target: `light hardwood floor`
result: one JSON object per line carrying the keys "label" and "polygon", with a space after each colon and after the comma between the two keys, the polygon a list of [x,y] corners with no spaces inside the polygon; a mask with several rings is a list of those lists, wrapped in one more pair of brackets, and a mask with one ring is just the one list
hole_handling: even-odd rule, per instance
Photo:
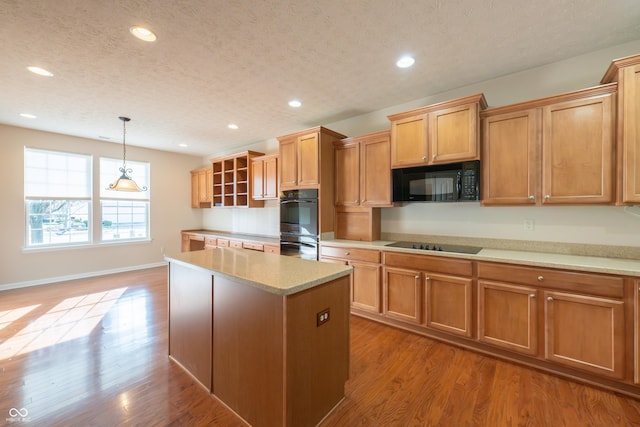
{"label": "light hardwood floor", "polygon": [[[64,283],[0,292],[0,425],[59,426],[242,426],[242,422],[167,358],[167,311],[166,268],[156,268]],[[345,399],[321,425],[333,426],[640,426],[640,401],[485,356],[356,317],[351,318],[351,368]]]}

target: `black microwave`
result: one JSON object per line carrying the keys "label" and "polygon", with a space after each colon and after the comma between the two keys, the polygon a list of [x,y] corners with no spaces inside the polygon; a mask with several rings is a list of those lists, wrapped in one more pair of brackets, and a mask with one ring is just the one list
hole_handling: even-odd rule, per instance
{"label": "black microwave", "polygon": [[407,202],[412,201],[435,202],[476,201],[480,199],[480,161],[468,161],[458,163],[397,169],[393,169],[393,187],[392,194],[394,202]]}

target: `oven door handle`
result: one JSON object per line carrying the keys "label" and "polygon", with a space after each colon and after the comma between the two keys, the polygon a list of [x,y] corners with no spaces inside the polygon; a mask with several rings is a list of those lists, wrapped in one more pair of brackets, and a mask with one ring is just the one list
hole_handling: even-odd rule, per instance
{"label": "oven door handle", "polygon": [[280,202],[281,204],[298,203],[317,203],[316,201],[308,200],[299,200],[295,199],[297,200],[281,200]]}
{"label": "oven door handle", "polygon": [[317,245],[310,244],[302,242],[281,242],[281,245],[298,246],[306,246],[311,248],[315,248]]}

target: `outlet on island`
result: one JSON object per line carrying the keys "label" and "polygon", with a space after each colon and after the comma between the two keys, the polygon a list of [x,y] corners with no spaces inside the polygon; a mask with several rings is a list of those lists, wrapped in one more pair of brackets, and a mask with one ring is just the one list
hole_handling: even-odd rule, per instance
{"label": "outlet on island", "polygon": [[327,308],[317,313],[316,317],[317,319],[317,327],[318,327],[324,324],[329,321],[330,317],[330,312],[329,308]]}

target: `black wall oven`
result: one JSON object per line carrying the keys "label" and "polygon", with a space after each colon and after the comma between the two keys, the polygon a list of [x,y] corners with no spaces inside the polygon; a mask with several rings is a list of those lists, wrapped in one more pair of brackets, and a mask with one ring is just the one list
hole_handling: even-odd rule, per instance
{"label": "black wall oven", "polygon": [[319,236],[318,219],[318,189],[300,189],[298,190],[290,190],[282,192],[280,198],[280,231],[281,255],[295,256],[306,259],[318,260],[318,240]]}

